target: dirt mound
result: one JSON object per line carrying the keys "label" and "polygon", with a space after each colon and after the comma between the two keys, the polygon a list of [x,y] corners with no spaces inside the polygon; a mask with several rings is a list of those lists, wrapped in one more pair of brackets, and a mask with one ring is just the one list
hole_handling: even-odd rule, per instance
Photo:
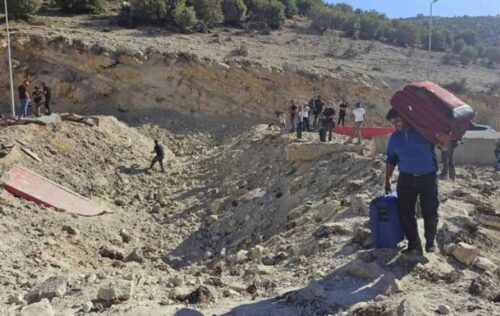
{"label": "dirt mound", "polygon": [[[368,149],[346,145],[344,136],[336,135],[330,144],[316,144],[317,134],[307,133],[300,142],[292,134],[281,134],[276,128],[260,125],[218,147],[211,146],[211,136],[174,134],[153,126],[144,126],[137,130],[109,117],[100,117],[100,125],[95,127],[67,122],[54,126],[29,125],[1,128],[0,139],[16,144],[0,161],[4,170],[14,164],[26,167],[112,209],[113,213],[87,218],[54,211],[1,192],[0,252],[3,257],[0,276],[4,289],[0,295],[0,305],[5,314],[16,314],[19,310],[51,309],[61,313],[101,312],[120,315],[161,315],[197,309],[205,313],[240,315],[315,315],[348,311],[359,314],[417,308],[426,313],[447,307],[456,313],[498,313],[495,288],[499,259],[498,205],[499,195],[494,173],[490,169],[460,168],[457,182],[441,182],[441,221],[438,241],[441,252],[428,255],[424,262],[399,256],[397,250],[371,250],[366,207],[371,198],[379,195],[383,178],[383,157],[371,155]],[[153,142],[146,134],[161,139],[168,149],[166,173],[147,171]],[[284,153],[291,147],[308,152],[306,160],[293,160]],[[42,159],[37,162],[20,150],[22,146],[29,148]],[[425,299],[414,296],[418,291],[427,293]]]}

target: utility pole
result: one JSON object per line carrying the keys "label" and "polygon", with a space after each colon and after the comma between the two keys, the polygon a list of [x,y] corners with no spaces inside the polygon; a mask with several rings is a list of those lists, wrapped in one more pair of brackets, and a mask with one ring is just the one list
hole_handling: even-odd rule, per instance
{"label": "utility pole", "polygon": [[10,77],[10,81],[11,103],[11,113],[12,117],[15,117],[15,110],[14,89],[13,77],[12,64],[11,48],[10,39],[10,34],[8,16],[8,9],[7,0],[4,0],[5,15],[6,25],[7,38],[8,50],[9,73]]}
{"label": "utility pole", "polygon": [[428,63],[427,76],[427,80],[430,80],[431,65],[432,49],[432,20],[433,8],[433,4],[440,0],[433,0],[430,5],[429,25],[429,34],[428,53]]}

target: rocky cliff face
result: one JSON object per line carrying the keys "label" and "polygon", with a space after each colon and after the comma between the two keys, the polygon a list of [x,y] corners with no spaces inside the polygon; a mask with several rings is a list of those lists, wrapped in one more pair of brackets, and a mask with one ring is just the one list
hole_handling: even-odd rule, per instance
{"label": "rocky cliff face", "polygon": [[[354,100],[367,100],[375,104],[387,104],[387,94],[377,88],[321,75],[307,73],[296,69],[268,68],[244,59],[226,63],[199,57],[195,54],[149,48],[145,51],[115,49],[75,39],[16,33],[13,40],[14,69],[16,86],[26,78],[32,80],[34,85],[39,85],[43,80],[52,86],[56,110],[98,114],[111,114],[125,120],[132,121],[145,117],[168,120],[172,115],[192,115],[225,116],[258,122],[267,122],[278,109],[284,110],[290,98],[300,102],[305,101],[318,94],[328,97],[339,98],[345,95]],[[2,75],[0,98],[8,100],[8,81],[7,62],[5,58],[0,65]],[[1,39],[0,52],[6,53],[6,41]]]}

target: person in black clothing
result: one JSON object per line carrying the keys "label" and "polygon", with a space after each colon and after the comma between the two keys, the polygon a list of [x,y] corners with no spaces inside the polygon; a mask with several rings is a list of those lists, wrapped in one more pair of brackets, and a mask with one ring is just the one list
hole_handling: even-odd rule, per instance
{"label": "person in black clothing", "polygon": [[297,106],[296,106],[294,101],[292,99],[290,102],[289,112],[290,110],[290,115],[291,129],[291,133],[294,133],[295,131],[295,118],[297,111]]}
{"label": "person in black clothing", "polygon": [[344,101],[346,100],[342,100],[339,106],[339,113],[338,124],[336,124],[340,127],[345,125],[345,119],[347,111],[348,104]]}
{"label": "person in black clothing", "polygon": [[164,150],[163,146],[159,144],[158,140],[155,139],[154,142],[155,144],[153,153],[156,153],[156,155],[153,159],[151,163],[150,169],[152,169],[155,163],[158,162],[159,162],[160,165],[163,173],[165,171],[163,165],[164,154]]}
{"label": "person in black clothing", "polygon": [[333,118],[335,114],[335,110],[333,104],[333,102],[329,102],[326,108],[323,112],[321,116],[319,134],[321,143],[322,142],[326,142],[326,134],[328,131],[328,140],[331,141],[332,139],[332,130],[334,126],[334,123]]}
{"label": "person in black clothing", "polygon": [[38,118],[40,115],[40,104],[41,106],[43,93],[38,86],[35,86],[35,90],[33,93],[33,99],[35,106],[35,114]]}
{"label": "person in black clothing", "polygon": [[325,104],[326,103],[322,100],[320,95],[318,95],[318,96],[313,102],[313,107],[314,105],[313,112],[314,117],[313,124],[313,128],[317,129],[318,127],[318,120],[321,115],[323,111],[323,108]]}
{"label": "person in black clothing", "polygon": [[42,85],[43,89],[43,93],[45,100],[44,104],[45,108],[45,112],[47,115],[51,115],[52,112],[51,111],[50,105],[51,99],[51,88],[48,86],[43,82]]}

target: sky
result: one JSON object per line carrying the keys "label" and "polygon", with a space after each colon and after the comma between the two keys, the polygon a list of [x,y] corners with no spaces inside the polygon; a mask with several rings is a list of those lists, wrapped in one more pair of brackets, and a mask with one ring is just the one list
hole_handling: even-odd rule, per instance
{"label": "sky", "polygon": [[[389,18],[410,17],[415,17],[418,13],[429,14],[431,0],[323,0],[328,3],[345,3],[349,4],[355,8],[360,8],[366,10],[371,10],[373,9],[386,14]],[[440,16],[477,16],[496,15],[500,14],[500,0],[440,0],[433,5],[433,15]]]}

